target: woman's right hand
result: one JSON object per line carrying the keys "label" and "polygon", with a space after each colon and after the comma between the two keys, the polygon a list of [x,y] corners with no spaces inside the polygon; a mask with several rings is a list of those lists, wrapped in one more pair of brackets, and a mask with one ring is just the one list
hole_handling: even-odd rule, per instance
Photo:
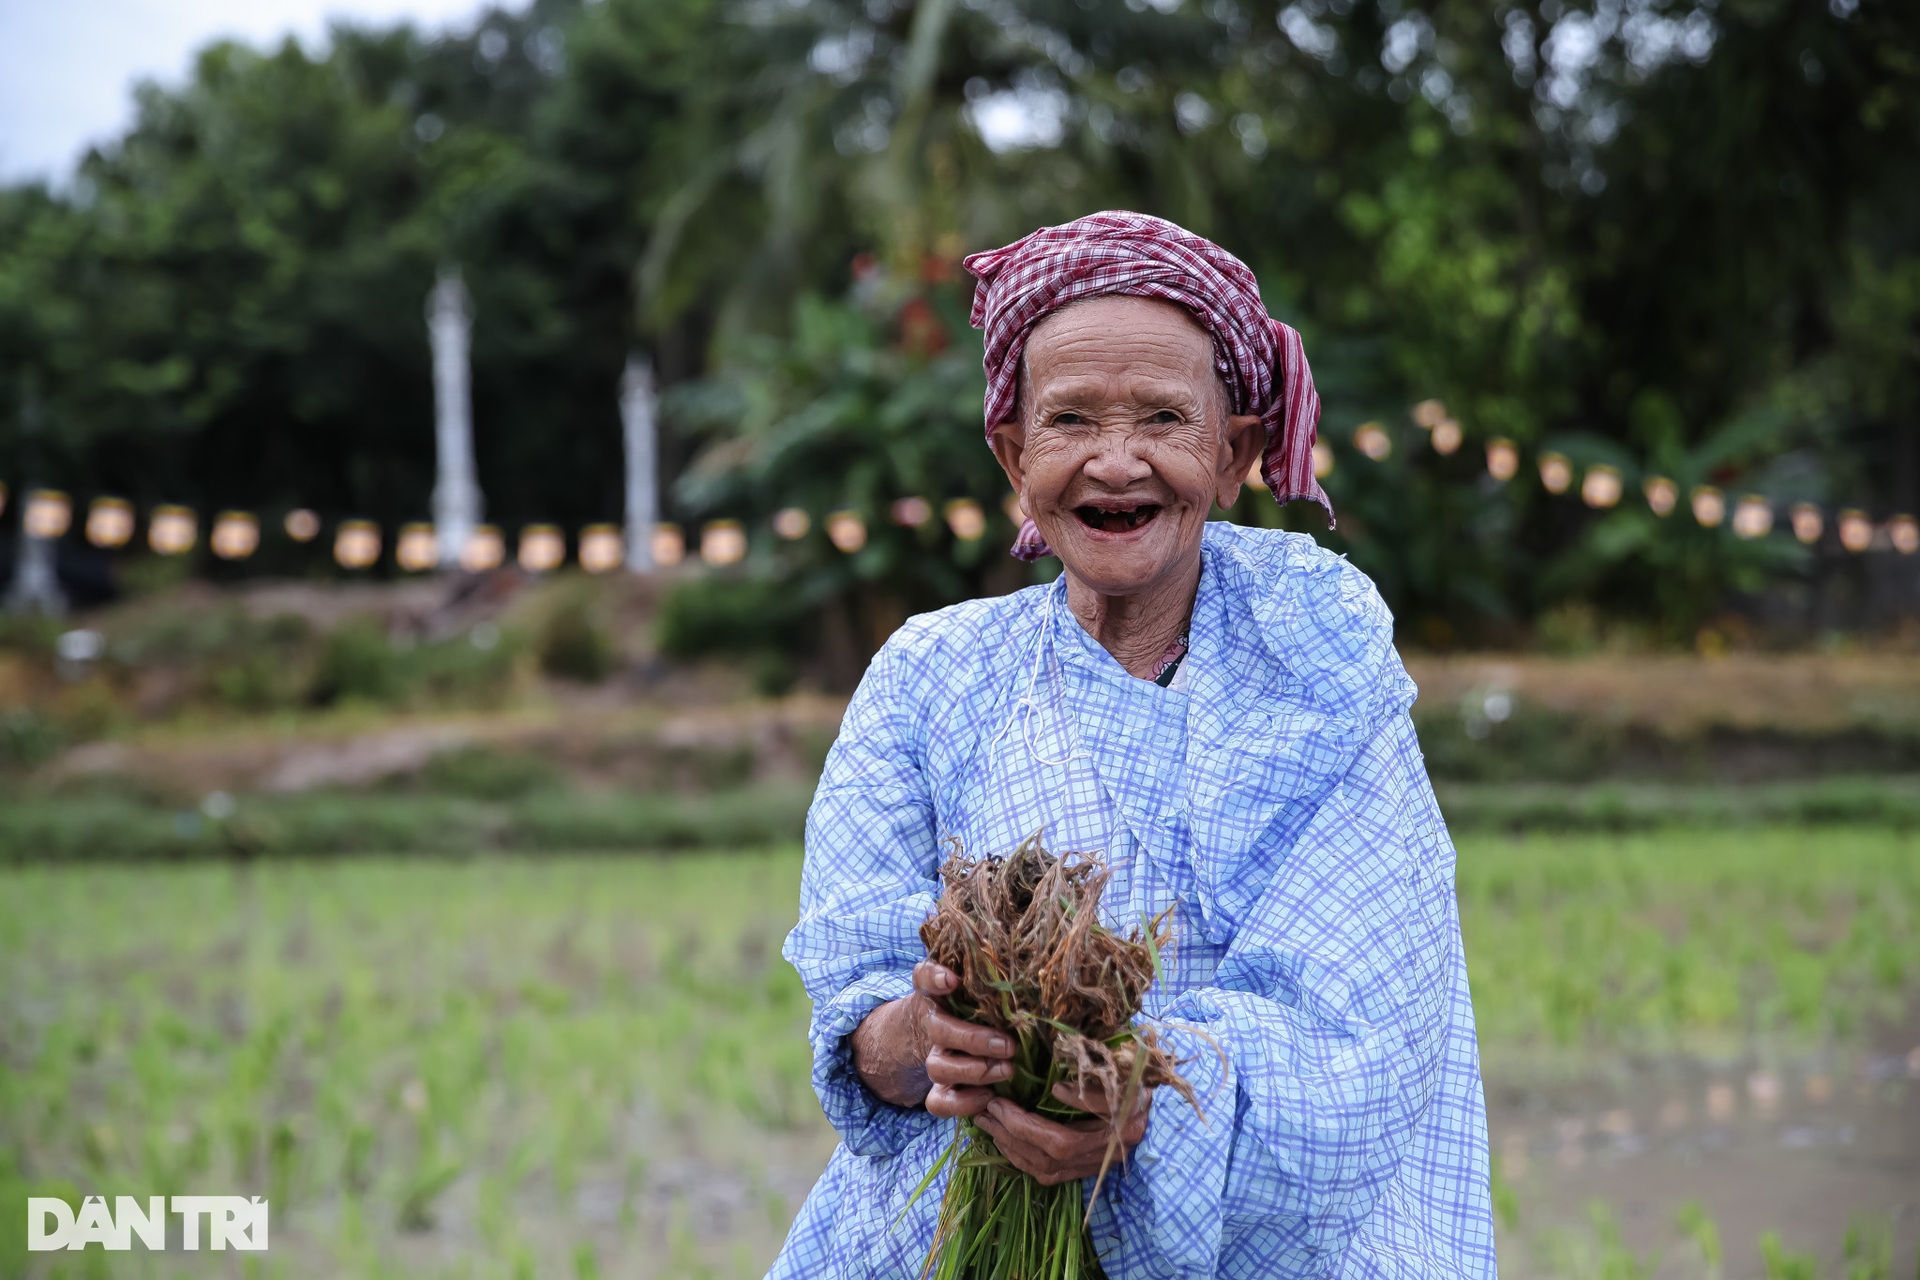
{"label": "woman's right hand", "polygon": [[994,1096],[991,1085],[1011,1078],[1014,1043],[1006,1034],[962,1020],[944,1011],[937,1002],[956,988],[959,981],[949,969],[929,961],[917,965],[913,972],[914,993],[875,1008],[852,1033],[853,1064],[866,1086],[883,1100],[901,1106],[924,1105],[931,1114],[944,1117],[969,1116],[981,1113]]}

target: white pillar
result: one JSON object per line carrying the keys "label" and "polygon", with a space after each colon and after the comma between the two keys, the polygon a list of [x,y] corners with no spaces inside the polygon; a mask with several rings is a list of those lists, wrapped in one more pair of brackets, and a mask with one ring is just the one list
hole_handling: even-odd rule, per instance
{"label": "white pillar", "polygon": [[472,306],[457,268],[443,268],[428,301],[427,316],[433,356],[436,423],[436,482],[432,497],[436,539],[442,568],[457,568],[464,547],[482,516],[482,499],[475,475],[469,377],[469,353]]}
{"label": "white pillar", "polygon": [[629,356],[622,379],[620,405],[624,428],[626,475],[625,531],[627,568],[632,572],[643,573],[652,569],[651,539],[658,516],[657,486],[656,421],[657,400],[650,364],[636,353]]}
{"label": "white pillar", "polygon": [[6,600],[9,611],[17,613],[36,612],[57,618],[65,613],[66,600],[58,584],[54,563],[55,545],[53,540],[35,537],[26,532],[23,519],[14,578]]}
{"label": "white pillar", "polygon": [[[19,509],[19,542],[14,576],[6,600],[6,608],[13,613],[37,612],[56,617],[64,614],[67,601],[57,581],[54,540],[33,537],[27,530],[27,508],[36,485],[21,485],[15,499]],[[40,402],[30,391],[22,395],[20,418],[24,470],[30,475],[37,462],[37,442],[43,426]]]}

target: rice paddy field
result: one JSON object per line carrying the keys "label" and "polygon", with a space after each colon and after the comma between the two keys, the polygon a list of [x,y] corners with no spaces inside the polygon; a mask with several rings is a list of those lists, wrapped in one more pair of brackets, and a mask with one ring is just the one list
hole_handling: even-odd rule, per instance
{"label": "rice paddy field", "polygon": [[[761,1275],[833,1141],[809,1092],[804,993],[777,953],[795,903],[800,854],[793,848],[658,856],[523,855],[15,866],[0,871],[0,1205],[0,1276],[725,1277]],[[1886,828],[1769,828],[1460,838],[1460,897],[1488,1082],[1504,1272],[1581,1280],[1761,1276],[1795,1280],[1915,1277],[1920,1254],[1920,836]],[[269,1253],[27,1254],[19,1208],[25,1195],[185,1194],[266,1194],[274,1207]]]}

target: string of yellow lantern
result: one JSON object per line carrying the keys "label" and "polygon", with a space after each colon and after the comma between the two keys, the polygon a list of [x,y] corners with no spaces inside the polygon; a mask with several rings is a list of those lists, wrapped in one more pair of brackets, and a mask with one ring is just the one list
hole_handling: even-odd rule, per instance
{"label": "string of yellow lantern", "polygon": [[[1806,499],[1783,504],[1753,491],[1731,495],[1711,483],[1683,487],[1672,477],[1647,472],[1638,487],[1650,513],[1664,519],[1684,508],[1697,525],[1750,541],[1765,538],[1780,527],[1805,546],[1819,543],[1831,529],[1840,547],[1853,555],[1881,549],[1909,556],[1920,552],[1920,519],[1898,512],[1877,523],[1859,506],[1829,512]],[[739,520],[722,518],[703,523],[694,537],[674,523],[659,523],[649,540],[653,563],[668,568],[685,562],[692,541],[701,562],[718,568],[741,563],[750,551],[749,531]],[[1618,508],[1629,490],[1627,474],[1615,464],[1600,461],[1581,467],[1562,450],[1546,449],[1533,462],[1541,487],[1552,496],[1574,494],[1591,510]],[[972,543],[987,534],[987,511],[973,498],[957,498],[936,505],[925,496],[908,494],[884,505],[885,517],[900,528],[925,530],[939,517],[955,540]],[[835,508],[819,519],[799,505],[775,511],[768,528],[781,541],[798,542],[820,527],[838,553],[856,555],[871,537],[866,515],[852,507]],[[88,502],[81,530],[87,542],[106,551],[130,546],[139,522],[131,501],[104,494]],[[163,503],[148,513],[146,544],[156,555],[177,556],[190,552],[199,542],[199,516],[187,506]],[[243,561],[256,554],[262,543],[260,520],[247,510],[224,510],[215,515],[208,538],[208,551],[224,561]],[[558,525],[535,522],[519,529],[512,559],[525,573],[544,574],[560,568],[567,560],[567,537]],[[378,523],[348,518],[335,524],[331,558],[344,569],[359,571],[377,566],[386,543]],[[74,501],[58,489],[33,489],[26,494],[21,522],[30,537],[64,538],[74,521]],[[574,559],[587,572],[606,573],[625,563],[625,545],[620,526],[601,522],[579,530]],[[395,565],[405,573],[424,573],[440,566],[440,550],[433,525],[423,522],[401,524],[391,546]],[[1438,398],[1412,405],[1409,416],[1438,456],[1452,456],[1465,444],[1465,429]],[[476,526],[458,556],[461,569],[482,574],[508,562],[507,536],[497,525]],[[1497,484],[1510,484],[1522,474],[1522,449],[1511,439],[1494,436],[1484,444],[1485,474]],[[1355,426],[1347,439],[1358,456],[1382,464],[1393,456],[1396,442],[1381,421],[1369,420]],[[303,507],[285,513],[280,529],[294,543],[313,543],[324,529],[318,512]],[[1337,451],[1323,438],[1312,449],[1315,475],[1324,478],[1336,469]],[[1004,515],[1017,526],[1025,517],[1015,496],[1007,495]],[[1257,464],[1245,479],[1250,486],[1265,487]],[[0,509],[4,509],[8,488],[0,483]]]}

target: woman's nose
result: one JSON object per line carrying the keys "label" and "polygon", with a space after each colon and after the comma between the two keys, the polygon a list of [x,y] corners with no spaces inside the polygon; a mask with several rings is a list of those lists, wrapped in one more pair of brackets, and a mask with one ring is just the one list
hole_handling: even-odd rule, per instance
{"label": "woman's nose", "polygon": [[1136,452],[1130,432],[1123,430],[1110,430],[1101,432],[1094,455],[1084,465],[1083,470],[1088,476],[1104,485],[1118,489],[1151,475],[1152,469],[1149,463]]}

